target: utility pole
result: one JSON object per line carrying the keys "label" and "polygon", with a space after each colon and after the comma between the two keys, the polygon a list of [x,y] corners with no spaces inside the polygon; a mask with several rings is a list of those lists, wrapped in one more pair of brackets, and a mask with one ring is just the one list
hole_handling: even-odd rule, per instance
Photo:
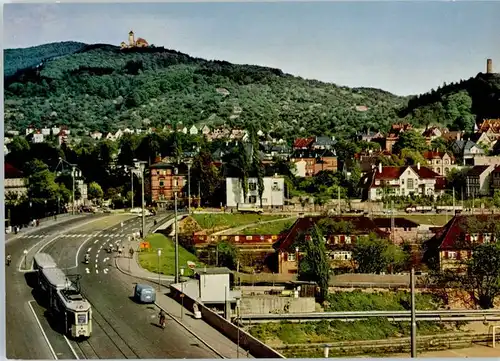
{"label": "utility pole", "polygon": [[411,285],[411,357],[416,359],[417,355],[417,344],[416,340],[417,336],[416,331],[417,333],[416,326],[416,316],[415,293],[415,271],[412,265],[411,272],[410,277],[411,277],[410,281]]}
{"label": "utility pole", "polygon": [[191,165],[190,161],[188,161],[188,214],[191,214],[191,190],[190,177],[190,173]]}
{"label": "utility pole", "polygon": [[132,194],[131,199],[131,211],[134,207],[134,179],[133,177],[134,173],[134,169],[131,168],[130,170],[131,172],[131,190]]}
{"label": "utility pole", "polygon": [[174,195],[174,213],[175,221],[174,219],[175,227],[175,269],[174,273],[175,277],[175,283],[179,283],[179,275],[178,271],[179,267],[179,255],[178,234],[178,222],[177,203],[177,192],[175,192]]}
{"label": "utility pole", "polygon": [[455,190],[453,186],[452,190],[453,192],[452,196],[453,194],[453,217],[455,214]]}
{"label": "utility pole", "polygon": [[200,209],[201,205],[201,184],[199,180],[198,182],[198,206]]}
{"label": "utility pole", "polygon": [[340,216],[341,212],[340,199],[340,187],[337,187],[338,193],[337,191],[338,195],[338,213]]}
{"label": "utility pole", "polygon": [[75,206],[76,208],[75,201],[75,175],[76,169],[75,165],[72,165],[72,214],[75,215]]}
{"label": "utility pole", "polygon": [[394,213],[394,209],[393,200],[391,200],[391,237],[393,245],[394,243],[394,230],[395,226]]}
{"label": "utility pole", "polygon": [[140,167],[142,184],[142,236],[144,239],[145,235],[145,194],[144,196],[145,188],[145,184],[144,167],[144,163],[141,163]]}

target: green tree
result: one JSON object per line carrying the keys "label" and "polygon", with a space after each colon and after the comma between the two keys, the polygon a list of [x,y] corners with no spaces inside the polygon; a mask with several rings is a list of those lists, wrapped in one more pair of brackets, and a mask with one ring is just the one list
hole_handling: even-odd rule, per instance
{"label": "green tree", "polygon": [[302,240],[299,244],[300,250],[303,255],[299,261],[299,278],[300,280],[316,282],[320,289],[320,303],[327,299],[330,274],[330,262],[327,255],[325,241],[321,229],[316,225],[309,230],[309,235],[304,235]]}
{"label": "green tree", "polygon": [[217,262],[220,266],[227,267],[231,269],[236,269],[239,257],[239,252],[237,247],[232,243],[226,241],[222,241],[217,244],[217,250],[218,258]]}
{"label": "green tree", "polygon": [[88,197],[89,195],[90,199],[97,200],[102,199],[104,193],[101,187],[98,183],[94,182],[91,182],[88,187]]}
{"label": "green tree", "polygon": [[472,100],[469,94],[465,90],[461,90],[461,91],[447,95],[444,99],[445,107],[445,111],[448,118],[452,124],[452,130],[462,130],[468,132],[472,132],[474,128],[475,120],[475,116],[471,113],[472,104]]}
{"label": "green tree", "polygon": [[212,155],[207,147],[203,147],[198,154],[194,157],[191,172],[191,176],[192,184],[199,185],[199,189],[201,193],[200,196],[203,201],[209,204],[214,204],[218,198],[217,190],[222,187],[222,178],[218,168],[214,165],[214,161]]}
{"label": "green tree", "polygon": [[388,240],[380,238],[374,234],[370,234],[368,237],[358,239],[353,249],[353,259],[358,264],[358,273],[377,273],[386,272],[389,268],[396,269],[400,268],[406,261],[403,251],[398,247],[390,243]]}
{"label": "green tree", "polygon": [[396,142],[393,147],[393,152],[398,154],[404,149],[415,150],[413,151],[422,152],[428,148],[425,138],[421,134],[414,130],[409,130],[399,134],[398,140]]}

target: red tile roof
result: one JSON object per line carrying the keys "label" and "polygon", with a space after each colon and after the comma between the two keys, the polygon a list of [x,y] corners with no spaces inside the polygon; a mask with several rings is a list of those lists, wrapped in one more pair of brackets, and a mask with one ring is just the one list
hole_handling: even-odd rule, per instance
{"label": "red tile roof", "polygon": [[377,187],[382,186],[382,184],[378,185],[375,184],[375,180],[393,180],[398,179],[409,167],[418,175],[420,179],[436,179],[436,186],[444,181],[442,176],[427,167],[420,166],[420,170],[417,166],[406,166],[402,167],[390,166],[384,166],[381,173],[378,171],[378,167],[375,168],[372,174],[372,178],[371,187]]}
{"label": "red tile roof", "polygon": [[311,137],[307,138],[296,138],[293,144],[293,148],[309,148],[315,140],[315,137]]}
{"label": "red tile roof", "polygon": [[471,219],[480,222],[491,222],[492,224],[500,222],[500,214],[491,215],[485,214],[487,215],[457,215],[450,220],[446,225],[436,230],[434,237],[429,241],[437,241],[439,251],[440,250],[452,250],[463,249],[468,223]]}
{"label": "red tile roof", "polygon": [[4,163],[4,176],[6,179],[19,178],[23,178],[23,172],[8,163]]}
{"label": "red tile roof", "polygon": [[353,227],[352,235],[363,235],[371,233],[375,233],[382,237],[388,237],[388,233],[383,231],[375,225],[372,219],[364,216],[337,216],[333,217],[317,216],[307,216],[298,219],[291,228],[289,232],[282,239],[277,241],[274,245],[275,249],[280,250],[286,250],[291,246],[292,246],[296,238],[299,233],[308,231],[311,227],[324,218],[331,218],[333,221],[338,222],[342,221],[351,223]]}

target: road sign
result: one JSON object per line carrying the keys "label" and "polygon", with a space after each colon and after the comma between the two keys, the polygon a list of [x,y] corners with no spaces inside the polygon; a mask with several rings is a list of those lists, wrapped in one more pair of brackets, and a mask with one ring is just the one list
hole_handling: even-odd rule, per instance
{"label": "road sign", "polygon": [[183,294],[181,294],[180,297],[183,298],[186,296]]}
{"label": "road sign", "polygon": [[187,261],[187,264],[190,269],[194,269],[196,266],[196,264],[195,263],[191,261]]}

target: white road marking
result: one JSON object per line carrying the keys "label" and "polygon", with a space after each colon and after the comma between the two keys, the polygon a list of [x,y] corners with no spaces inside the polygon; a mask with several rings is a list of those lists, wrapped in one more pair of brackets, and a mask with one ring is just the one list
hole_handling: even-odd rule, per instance
{"label": "white road marking", "polygon": [[87,274],[91,273],[90,272],[89,268],[87,268],[85,269]]}
{"label": "white road marking", "polygon": [[63,335],[64,338],[71,350],[76,359],[79,360],[79,358],[74,349],[65,335]]}
{"label": "white road marking", "polygon": [[95,245],[98,241],[97,238],[94,242]]}
{"label": "white road marking", "polygon": [[44,338],[47,343],[50,350],[55,360],[58,360],[58,358],[47,336],[33,307],[31,304],[31,303],[35,301],[29,301],[28,304],[32,312],[35,317],[37,323],[42,333]]}
{"label": "white road marking", "polygon": [[87,252],[90,252],[91,250],[91,248],[88,248]]}
{"label": "white road marking", "polygon": [[106,269],[108,268],[104,269],[104,273],[107,274],[108,273],[108,269]]}
{"label": "white road marking", "polygon": [[97,275],[99,272],[99,270],[98,269],[95,270],[96,272]]}

